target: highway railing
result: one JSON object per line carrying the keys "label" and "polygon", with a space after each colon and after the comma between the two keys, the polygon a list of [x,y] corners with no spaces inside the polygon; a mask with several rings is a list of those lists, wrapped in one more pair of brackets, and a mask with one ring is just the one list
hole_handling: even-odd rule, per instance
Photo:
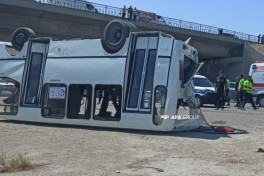
{"label": "highway railing", "polygon": [[[159,16],[160,15],[156,15],[156,23],[160,25],[164,25],[179,28],[187,29],[191,30],[196,31],[213,34],[226,36],[243,40],[253,42],[259,43],[260,40],[258,36],[256,36],[239,32],[229,30],[211,26],[196,23],[182,20]],[[82,0],[35,0],[35,1],[56,6],[60,6],[70,8],[81,10],[109,15],[118,17],[122,17],[122,13],[123,9],[115,7],[94,3]],[[153,23],[153,21],[150,22]]]}

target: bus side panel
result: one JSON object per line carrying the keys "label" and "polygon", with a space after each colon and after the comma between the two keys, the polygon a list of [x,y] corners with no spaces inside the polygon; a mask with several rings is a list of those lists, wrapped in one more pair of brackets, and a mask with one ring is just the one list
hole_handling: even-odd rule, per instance
{"label": "bus side panel", "polygon": [[[20,111],[19,102],[19,97],[21,92],[22,82],[22,77],[24,69],[25,61],[24,59],[15,59],[17,60],[11,59],[8,59],[4,60],[0,60],[0,78],[2,77],[14,80],[15,82],[12,81],[11,83],[14,87],[14,90],[11,91],[12,94],[11,94],[7,97],[1,94],[0,100],[1,110],[0,109],[1,113],[0,118],[7,119],[11,119],[15,120],[19,117]],[[15,113],[9,114],[5,112],[7,111],[2,108],[5,108],[13,106],[16,104],[15,106],[16,108]],[[10,99],[10,100],[16,95],[17,98],[14,99],[17,101],[11,100],[15,102],[16,103],[6,103],[5,100]],[[20,87],[15,87],[18,86]]]}
{"label": "bus side panel", "polygon": [[0,60],[0,77],[7,77],[17,81],[21,84],[22,81],[22,77],[24,69],[25,60],[21,59],[22,60],[17,59],[19,60]]}
{"label": "bus side panel", "polygon": [[48,82],[59,81],[59,83],[72,84],[90,84],[94,85],[99,84],[105,84],[107,85],[112,84],[123,85],[124,73],[126,57],[122,57],[120,58],[81,58],[59,59],[53,58],[47,60],[46,68],[44,76],[44,82],[46,83]]}

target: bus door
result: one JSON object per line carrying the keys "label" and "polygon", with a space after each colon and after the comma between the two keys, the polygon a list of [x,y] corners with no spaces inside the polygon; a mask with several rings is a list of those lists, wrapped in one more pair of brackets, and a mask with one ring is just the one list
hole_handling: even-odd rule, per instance
{"label": "bus door", "polygon": [[28,57],[26,61],[25,66],[23,78],[23,83],[22,96],[21,105],[23,106],[36,107],[40,107],[41,90],[43,83],[43,77],[45,68],[46,58],[48,50],[48,42],[32,41],[30,43],[30,48],[28,52]]}
{"label": "bus door", "polygon": [[128,72],[127,73],[126,87],[125,110],[128,111],[144,113],[151,113],[151,107],[153,95],[153,85],[155,68],[156,62],[158,43],[158,39],[159,39],[158,35],[146,35],[140,36],[141,35],[134,37],[134,42],[133,47],[127,67]]}

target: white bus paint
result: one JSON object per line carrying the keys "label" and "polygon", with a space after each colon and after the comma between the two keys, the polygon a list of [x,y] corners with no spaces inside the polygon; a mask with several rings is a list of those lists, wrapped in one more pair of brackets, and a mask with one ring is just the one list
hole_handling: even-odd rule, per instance
{"label": "white bus paint", "polygon": [[[1,97],[0,118],[14,120],[34,122],[64,124],[104,127],[148,130],[161,131],[168,131],[192,129],[199,127],[203,122],[203,118],[184,120],[173,118],[162,119],[162,115],[167,115],[170,117],[177,115],[178,99],[189,99],[193,94],[192,90],[185,84],[189,84],[191,79],[201,66],[198,62],[197,50],[191,46],[179,41],[168,35],[158,32],[136,32],[130,34],[121,50],[114,54],[107,53],[102,46],[101,39],[85,40],[55,41],[51,40],[35,39],[31,40],[25,44],[22,50],[16,57],[6,54],[5,49],[5,44],[0,44],[0,78],[14,82],[18,89],[13,93],[13,97]],[[110,85],[117,86],[114,90],[121,86],[122,90],[122,97],[118,97],[121,101],[121,115],[118,120],[98,120],[95,116],[97,97],[95,90],[97,85],[102,85],[106,86]],[[68,112],[72,107],[68,106],[69,100],[69,90],[71,85],[80,85],[92,85],[91,101],[89,118],[85,119],[79,118],[68,118]],[[136,63],[136,53],[140,50],[146,51],[142,63],[142,71],[138,72],[140,75],[141,81],[139,89],[134,89],[133,74],[137,74],[135,65]],[[128,107],[130,100],[134,102],[134,96],[129,96],[132,91],[138,92],[138,98],[135,107]],[[65,106],[63,110],[49,107],[49,102],[55,106],[64,106],[60,100],[64,100]],[[156,55],[152,56],[155,60],[154,65],[149,66],[150,61],[148,57],[151,57],[151,51],[155,51]],[[152,90],[145,90],[145,85],[148,80],[151,79]],[[63,116],[49,116],[54,110],[64,114]],[[146,77],[150,68],[154,68],[152,77]],[[49,87],[46,92],[45,85],[54,87]],[[156,107],[155,103],[160,104],[164,104]],[[53,100],[60,102],[58,103],[50,102]],[[166,89],[166,94],[161,92]],[[158,120],[158,124],[153,123]]]}

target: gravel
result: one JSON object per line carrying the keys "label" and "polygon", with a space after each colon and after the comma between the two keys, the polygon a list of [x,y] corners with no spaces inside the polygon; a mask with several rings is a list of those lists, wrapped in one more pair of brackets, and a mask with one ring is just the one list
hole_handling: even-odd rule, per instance
{"label": "gravel", "polygon": [[[119,175],[130,176],[134,175],[141,176],[173,176],[177,175],[186,176],[219,176],[226,175],[239,176],[264,175],[264,153],[256,152],[260,148],[264,148],[264,108],[253,112],[252,107],[246,107],[246,111],[242,111],[234,108],[232,103],[232,107],[216,111],[210,106],[202,108],[205,116],[209,122],[214,125],[227,125],[248,130],[249,134],[235,134],[231,135],[221,134],[214,134],[198,132],[186,132],[168,133],[100,128],[83,127],[16,122],[0,120],[0,151],[9,155],[20,153],[27,153],[33,163],[42,163],[46,164],[44,167],[36,170],[1,175],[14,176],[87,176],[111,176]],[[188,111],[181,108],[181,111]]]}

